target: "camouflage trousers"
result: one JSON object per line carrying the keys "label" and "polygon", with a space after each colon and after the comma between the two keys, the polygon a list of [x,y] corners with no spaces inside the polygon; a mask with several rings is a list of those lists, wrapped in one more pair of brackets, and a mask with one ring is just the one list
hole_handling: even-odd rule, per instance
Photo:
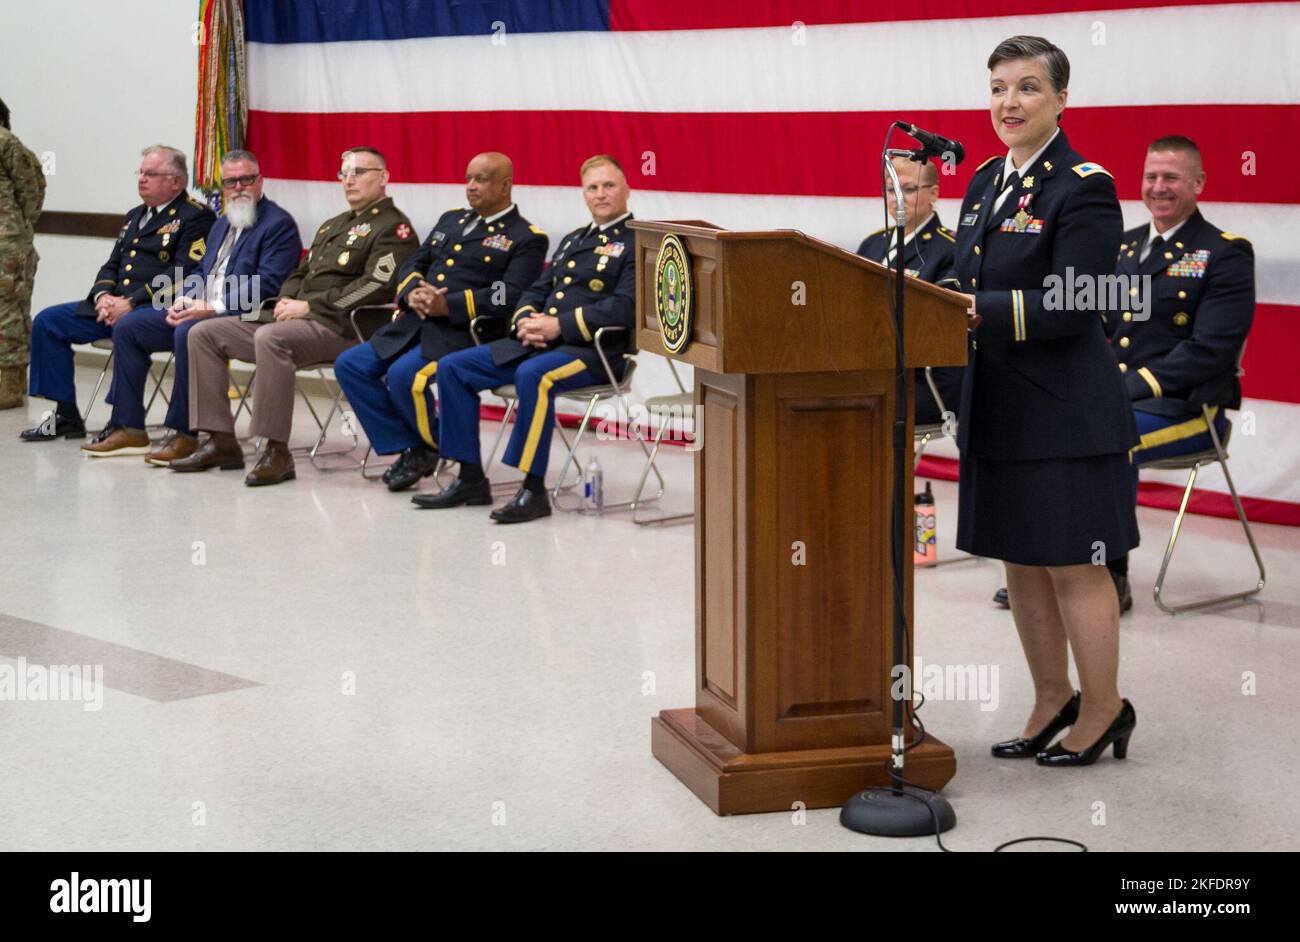
{"label": "camouflage trousers", "polygon": [[29,245],[0,243],[0,368],[25,367],[29,361],[31,321],[31,302],[38,257],[35,247]]}

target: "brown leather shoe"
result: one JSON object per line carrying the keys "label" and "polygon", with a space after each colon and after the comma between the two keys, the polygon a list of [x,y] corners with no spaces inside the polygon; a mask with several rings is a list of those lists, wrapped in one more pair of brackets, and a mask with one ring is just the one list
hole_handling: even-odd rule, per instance
{"label": "brown leather shoe", "polygon": [[172,432],[163,442],[151,449],[145,457],[146,462],[156,466],[167,467],[172,461],[187,458],[198,450],[198,438],[178,432]]}
{"label": "brown leather shoe", "polygon": [[122,428],[115,428],[107,435],[81,446],[81,450],[91,457],[143,455],[150,449],[151,442],[147,433],[142,430],[133,431]]}
{"label": "brown leather shoe", "polygon": [[26,383],[26,371],[24,367],[2,367],[0,371],[0,410],[22,407],[25,403]]}
{"label": "brown leather shoe", "polygon": [[266,440],[253,468],[245,478],[245,484],[249,486],[273,485],[294,479],[296,475],[293,458],[285,443]]}
{"label": "brown leather shoe", "polygon": [[168,466],[172,471],[187,472],[205,471],[215,467],[225,470],[239,470],[245,467],[244,454],[235,436],[229,433],[213,433],[188,457],[171,460]]}

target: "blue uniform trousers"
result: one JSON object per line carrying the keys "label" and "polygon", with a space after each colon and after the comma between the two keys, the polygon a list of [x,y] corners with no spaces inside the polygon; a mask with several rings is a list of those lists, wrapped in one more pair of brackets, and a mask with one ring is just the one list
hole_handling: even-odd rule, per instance
{"label": "blue uniform trousers", "polygon": [[583,361],[563,351],[547,351],[505,366],[496,365],[487,346],[455,352],[441,360],[437,372],[437,382],[441,413],[439,448],[442,457],[468,463],[482,463],[478,392],[513,382],[519,395],[515,421],[503,461],[527,474],[545,476],[554,422],[555,394],[564,390],[596,384],[601,378],[587,369]]}
{"label": "blue uniform trousers", "polygon": [[175,328],[166,323],[166,310],[157,310],[151,307],[140,307],[124,315],[113,328],[114,360],[111,426],[140,429],[145,427],[145,389],[151,366],[151,353],[173,351],[173,387],[165,424],[169,428],[190,435],[194,434],[189,426],[188,373],[189,369],[188,334],[191,328],[202,320],[185,321]]}
{"label": "blue uniform trousers", "polygon": [[380,357],[369,342],[352,347],[337,358],[334,364],[334,373],[376,453],[391,454],[422,444],[435,448],[438,440],[438,421],[433,392],[438,361],[429,361],[422,353],[418,336],[409,348],[392,357]]}
{"label": "blue uniform trousers", "polygon": [[75,313],[81,302],[75,301],[51,306],[42,310],[34,319],[32,324],[29,387],[29,395],[59,402],[76,403],[74,354],[70,346],[112,337],[112,328],[94,318],[79,316]]}

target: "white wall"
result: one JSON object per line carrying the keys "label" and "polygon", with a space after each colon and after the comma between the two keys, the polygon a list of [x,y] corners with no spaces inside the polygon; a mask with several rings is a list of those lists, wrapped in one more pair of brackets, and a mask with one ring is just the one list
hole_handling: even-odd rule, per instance
{"label": "white wall", "polygon": [[[198,49],[192,41],[198,0],[5,0],[0,27],[0,93],[12,112],[13,130],[28,147],[44,159],[49,172],[45,209],[122,214],[138,203],[134,174],[142,147],[163,142],[193,154]],[[83,297],[112,247],[108,240],[38,235],[36,245],[41,257],[33,299],[33,314],[49,304]]]}

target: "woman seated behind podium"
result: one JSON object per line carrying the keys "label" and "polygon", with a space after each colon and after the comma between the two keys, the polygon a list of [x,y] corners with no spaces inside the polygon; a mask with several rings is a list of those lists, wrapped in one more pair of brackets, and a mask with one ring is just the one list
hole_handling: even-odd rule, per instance
{"label": "woman seated behind podium", "polygon": [[[978,166],[963,202],[957,230],[955,267],[963,291],[974,296],[973,348],[964,379],[957,546],[968,553],[1004,560],[1012,611],[1034,685],[1035,703],[1019,738],[993,745],[994,757],[1035,759],[1045,766],[1090,765],[1113,743],[1116,758],[1124,758],[1136,718],[1132,705],[1118,693],[1119,607],[1106,562],[1138,545],[1128,452],[1139,440],[1119,372],[1114,367],[1097,302],[1101,276],[1112,276],[1122,234],[1122,217],[1112,175],[1074,151],[1059,125],[1067,100],[1069,65],[1065,52],[1040,37],[1015,36],[1000,43],[989,58],[992,126],[1009,151]],[[1068,652],[1072,650],[1082,692],[1074,692],[1068,673]],[[1068,727],[1059,744],[1048,745]]]}

